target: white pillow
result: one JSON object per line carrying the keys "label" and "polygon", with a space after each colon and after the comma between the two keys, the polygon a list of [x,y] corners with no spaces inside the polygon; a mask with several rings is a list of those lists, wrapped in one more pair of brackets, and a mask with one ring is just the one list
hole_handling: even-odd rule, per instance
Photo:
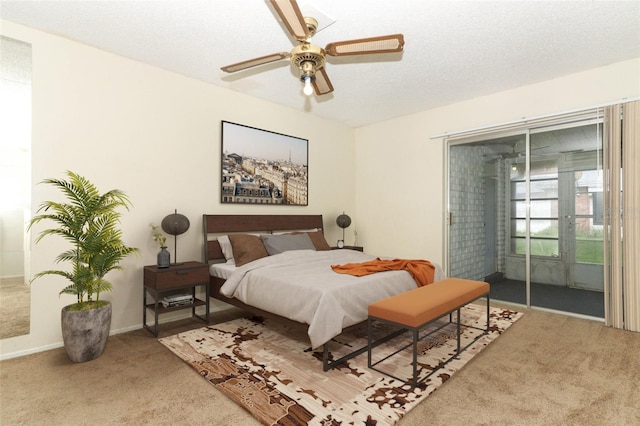
{"label": "white pillow", "polygon": [[217,240],[220,246],[224,256],[226,260],[226,264],[235,264],[232,246],[228,235],[218,236]]}

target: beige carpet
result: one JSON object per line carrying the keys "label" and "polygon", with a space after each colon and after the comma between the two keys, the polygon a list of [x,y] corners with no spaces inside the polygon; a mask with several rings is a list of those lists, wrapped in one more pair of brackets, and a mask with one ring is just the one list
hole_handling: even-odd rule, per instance
{"label": "beige carpet", "polygon": [[[244,318],[182,333],[159,340],[207,380],[266,425],[392,425],[445,382],[523,315],[518,312],[496,308],[491,309],[490,331],[486,334],[486,306],[469,305],[461,310],[462,324],[469,325],[461,328],[461,345],[465,350],[456,356],[457,337],[456,324],[448,322],[448,318],[431,324],[424,329],[426,336],[420,343],[418,349],[418,377],[426,379],[416,387],[404,383],[412,377],[412,356],[411,333],[406,333],[375,348],[372,358],[374,362],[379,361],[378,369],[393,374],[398,380],[368,368],[366,353],[359,355],[341,366],[326,372],[322,371],[322,353],[311,351],[305,327],[287,325],[269,320]],[[329,359],[337,359],[367,345],[367,326],[339,336],[331,341]],[[388,335],[393,329],[375,322],[378,338]],[[392,356],[398,348],[409,347]]]}
{"label": "beige carpet", "polygon": [[[398,426],[483,425],[640,425],[640,334],[609,328],[597,322],[519,308],[525,315],[435,392],[420,403],[398,422]],[[70,362],[62,348],[0,362],[0,425],[241,425],[260,425],[258,421],[165,348],[146,330],[140,329],[111,337],[103,355],[95,360],[80,364]],[[187,319],[161,325],[160,334],[164,337],[204,326],[199,320]],[[212,315],[212,323],[226,322],[244,314],[234,309]]]}
{"label": "beige carpet", "polygon": [[0,339],[24,335],[29,334],[30,328],[30,287],[24,283],[24,277],[16,277],[14,278],[0,278]]}

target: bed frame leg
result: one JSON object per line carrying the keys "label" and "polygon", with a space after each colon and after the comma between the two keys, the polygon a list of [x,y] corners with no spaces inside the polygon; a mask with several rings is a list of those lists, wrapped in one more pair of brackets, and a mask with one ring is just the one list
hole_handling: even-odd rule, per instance
{"label": "bed frame leg", "polygon": [[328,355],[328,342],[323,344],[323,371],[327,371],[332,368],[331,367],[329,364]]}

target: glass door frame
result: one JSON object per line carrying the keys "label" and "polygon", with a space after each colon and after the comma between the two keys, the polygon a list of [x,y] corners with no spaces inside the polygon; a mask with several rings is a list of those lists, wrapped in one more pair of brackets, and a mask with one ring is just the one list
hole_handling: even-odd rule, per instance
{"label": "glass door frame", "polygon": [[[445,173],[444,177],[445,187],[444,199],[446,208],[444,219],[443,241],[444,257],[444,265],[448,274],[451,270],[451,257],[450,249],[451,245],[450,234],[452,222],[451,193],[450,175],[451,171],[451,149],[457,146],[490,141],[504,137],[522,135],[525,141],[525,150],[524,173],[526,192],[525,198],[526,212],[525,255],[525,276],[526,306],[532,309],[531,300],[531,177],[531,135],[552,131],[556,129],[564,129],[587,126],[594,124],[601,125],[603,120],[601,115],[593,114],[588,118],[584,117],[577,120],[552,123],[542,123],[537,126],[533,125],[528,126],[524,125],[520,128],[507,131],[498,131],[494,133],[484,132],[478,136],[458,137],[445,140],[446,145],[443,151],[444,155]],[[571,218],[564,217],[568,214],[560,214],[560,208],[558,212],[559,244],[563,244],[565,256],[571,251],[574,263],[576,258],[575,253],[576,248],[575,233],[574,228],[574,241],[569,243],[566,239],[568,235],[560,235],[560,228],[567,229],[567,220],[572,221],[575,228],[575,211],[570,214]],[[565,188],[558,188],[566,196],[570,191]],[[602,140],[599,140],[599,146],[598,150],[602,150]],[[505,210],[510,208],[509,203],[505,203]],[[570,202],[575,204],[575,199]],[[564,206],[565,211],[568,206]]]}

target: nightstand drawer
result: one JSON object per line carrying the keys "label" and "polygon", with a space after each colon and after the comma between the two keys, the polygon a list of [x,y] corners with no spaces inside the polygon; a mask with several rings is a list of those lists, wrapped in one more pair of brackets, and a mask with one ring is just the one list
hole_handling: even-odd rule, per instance
{"label": "nightstand drawer", "polygon": [[154,266],[146,266],[144,269],[144,286],[159,290],[188,286],[199,283],[205,283],[209,281],[208,265],[198,262],[186,262],[180,265],[172,265],[167,268],[158,268]]}

